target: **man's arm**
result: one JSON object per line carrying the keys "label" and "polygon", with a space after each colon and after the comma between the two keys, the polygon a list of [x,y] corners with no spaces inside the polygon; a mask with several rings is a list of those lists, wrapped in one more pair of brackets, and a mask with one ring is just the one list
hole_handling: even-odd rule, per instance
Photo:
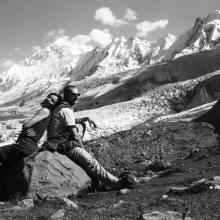
{"label": "man's arm", "polygon": [[69,126],[68,128],[68,132],[70,136],[70,140],[72,140],[76,141],[79,145],[79,147],[84,148],[82,141],[79,135],[78,134],[77,128],[74,126]]}
{"label": "man's arm", "polygon": [[40,109],[32,118],[31,118],[23,124],[22,128],[26,129],[32,126],[42,120],[48,117],[50,113],[49,109],[45,108]]}
{"label": "man's arm", "polygon": [[[83,145],[81,138],[78,133],[78,130],[76,126],[76,122],[74,114],[72,110],[68,108],[63,108],[61,112],[61,116],[63,117],[64,123],[66,125],[70,140],[76,141],[79,146],[80,147],[84,148]],[[78,122],[84,123],[86,121],[90,118],[86,117],[78,120]]]}

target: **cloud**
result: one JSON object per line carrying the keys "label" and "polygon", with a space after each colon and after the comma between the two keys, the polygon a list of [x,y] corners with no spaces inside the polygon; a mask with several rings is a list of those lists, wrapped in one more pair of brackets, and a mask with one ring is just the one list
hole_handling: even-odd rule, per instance
{"label": "cloud", "polygon": [[128,24],[127,22],[122,19],[115,18],[117,17],[114,15],[109,7],[103,7],[98,9],[97,9],[95,13],[95,17],[94,15],[95,20],[99,20],[104,24],[116,27],[119,27],[117,26]]}
{"label": "cloud", "polygon": [[58,38],[54,41],[54,44],[62,46],[68,46],[70,49],[71,53],[77,55],[82,53],[85,52],[89,51],[93,49],[93,46],[88,44],[91,40],[91,38],[87,35],[77,35],[71,38],[69,36],[65,35],[62,36]]}
{"label": "cloud", "polygon": [[82,35],[84,34],[77,35],[71,38],[65,35],[61,37],[56,39],[54,43],[60,45],[66,45],[70,47],[71,49],[71,53],[76,55],[80,54],[84,52],[91,51],[93,48],[94,50],[94,45],[98,45],[102,47],[104,47],[111,43],[112,39],[112,37],[108,29],[101,30],[99,29],[94,29],[87,34],[89,35]]}
{"label": "cloud", "polygon": [[8,69],[15,64],[15,61],[13,60],[7,59],[9,60],[3,59],[1,59],[0,62],[0,69],[4,71],[4,70]]}
{"label": "cloud", "polygon": [[15,48],[12,50],[16,53],[17,53],[21,54],[22,52],[21,48]]}
{"label": "cloud", "polygon": [[63,29],[59,29],[57,30],[53,30],[49,31],[46,35],[46,38],[52,38],[56,39],[64,35],[66,31]]}
{"label": "cloud", "polygon": [[34,53],[39,53],[41,51],[41,47],[39,46],[34,46],[31,48],[31,52]]}
{"label": "cloud", "polygon": [[110,34],[108,29],[102,30],[97,29],[93,29],[89,34],[89,35],[91,39],[91,41],[93,41],[104,47],[111,43],[112,39],[112,38],[111,34]]}
{"label": "cloud", "polygon": [[87,35],[78,35],[74,37],[70,40],[73,42],[79,44],[86,44],[91,41],[91,38]]}
{"label": "cloud", "polygon": [[138,24],[136,24],[136,27],[138,31],[137,35],[142,37],[147,36],[149,32],[155,31],[156,29],[163,28],[168,24],[168,20],[166,19],[162,20],[160,20],[153,22],[145,21]]}
{"label": "cloud", "polygon": [[85,52],[90,51],[94,48],[92,47],[94,46],[87,44],[91,42],[91,40],[90,36],[86,35],[77,35],[75,36],[69,40],[69,43],[72,49],[72,53],[77,54],[78,54]]}
{"label": "cloud", "polygon": [[11,57],[15,56],[20,57],[18,56],[23,56],[24,54],[24,52],[21,48],[17,47],[16,48],[12,48],[14,49],[10,52],[10,56],[13,56]]}
{"label": "cloud", "polygon": [[136,12],[129,8],[126,9],[126,14],[124,15],[124,19],[128,21],[136,20],[137,19],[137,15]]}

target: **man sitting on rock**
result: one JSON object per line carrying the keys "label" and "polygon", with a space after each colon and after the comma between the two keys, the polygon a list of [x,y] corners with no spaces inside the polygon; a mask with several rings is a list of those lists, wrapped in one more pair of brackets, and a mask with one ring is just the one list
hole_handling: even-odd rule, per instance
{"label": "man sitting on rock", "polygon": [[85,150],[81,139],[77,131],[76,123],[84,122],[88,121],[92,125],[96,126],[94,122],[88,117],[81,118],[76,120],[74,114],[72,107],[77,103],[79,95],[78,89],[74,85],[69,85],[64,88],[64,95],[63,100],[59,106],[54,110],[48,130],[48,140],[45,144],[46,148],[51,149],[67,156],[73,161],[85,170],[88,175],[95,181],[100,181],[106,185],[114,189],[126,188],[131,188],[135,186],[138,182],[135,176],[131,175],[125,175],[120,179],[116,177],[104,169],[98,162],[94,157]]}

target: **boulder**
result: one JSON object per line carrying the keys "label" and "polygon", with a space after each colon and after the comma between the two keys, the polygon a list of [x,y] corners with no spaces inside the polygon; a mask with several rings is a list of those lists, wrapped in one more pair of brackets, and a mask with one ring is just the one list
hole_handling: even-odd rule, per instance
{"label": "boulder", "polygon": [[141,219],[144,220],[183,220],[181,219],[189,220],[193,220],[189,217],[183,218],[181,213],[173,211],[159,212],[161,211],[152,211],[152,212],[144,214],[143,214]]}
{"label": "boulder", "polygon": [[155,161],[151,163],[148,165],[147,166],[145,169],[145,173],[146,172],[149,170],[154,171],[152,172],[157,172],[159,171],[168,169],[172,167],[172,164],[169,162],[167,162],[163,160],[158,160],[156,161]]}
{"label": "boulder", "polygon": [[7,172],[0,180],[0,200],[1,198],[2,191],[7,192],[7,197],[12,198],[19,194],[23,196],[27,196],[31,198],[39,198],[43,199],[47,198],[66,197],[72,195],[76,196],[77,195],[88,189],[91,184],[91,180],[83,169],[77,165],[67,157],[63,155],[56,153],[52,153],[48,151],[44,151],[32,155],[17,163],[11,168]]}

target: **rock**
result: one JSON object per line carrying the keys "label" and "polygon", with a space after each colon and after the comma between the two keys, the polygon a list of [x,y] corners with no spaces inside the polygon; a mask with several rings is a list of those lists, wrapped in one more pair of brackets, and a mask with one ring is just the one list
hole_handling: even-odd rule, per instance
{"label": "rock", "polygon": [[162,197],[162,201],[164,201],[167,205],[168,203],[173,205],[178,204],[179,204],[183,205],[187,203],[183,200],[175,198],[172,198],[167,195],[163,195]]}
{"label": "rock", "polygon": [[206,179],[202,179],[198,181],[194,181],[194,182],[189,185],[191,186],[185,187],[184,186],[178,187],[170,187],[168,193],[171,194],[181,195],[187,193],[197,193],[204,192],[210,189],[210,187],[214,187],[214,181],[211,181]]}
{"label": "rock", "polygon": [[168,197],[168,195],[162,195],[162,197],[163,199],[167,199]]}
{"label": "rock", "polygon": [[[141,219],[144,220],[182,220],[183,218],[182,219],[182,214],[178,212],[172,211],[161,212],[159,211],[154,211],[149,213],[143,214]],[[186,216],[185,220],[191,220],[191,218],[187,217]]]}
{"label": "rock", "polygon": [[66,205],[71,208],[76,210],[79,209],[79,206],[74,202],[69,199],[65,198],[61,198],[61,199],[65,204]]}
{"label": "rock", "polygon": [[59,210],[53,214],[51,215],[49,219],[53,220],[62,219],[63,219],[63,218],[65,214],[65,210],[61,210],[63,209]]}
{"label": "rock", "polygon": [[220,184],[220,176],[214,176],[213,179],[216,184]]}
{"label": "rock", "polygon": [[213,184],[213,182],[209,180],[205,179],[201,179],[201,180],[193,182],[191,185],[190,183],[189,190],[191,193],[196,193],[203,192],[209,190],[210,186],[214,185]]}
{"label": "rock", "polygon": [[83,169],[77,165],[75,163],[65,156],[57,153],[52,153],[48,151],[44,151],[35,154],[28,157],[22,162],[21,161],[13,166],[12,169],[8,170],[7,172],[0,181],[0,188],[2,184],[8,193],[8,197],[12,198],[17,195],[28,196],[29,198],[38,199],[55,198],[66,197],[72,195],[77,195],[87,189],[91,184],[91,180]]}
{"label": "rock", "polygon": [[23,200],[18,202],[17,204],[22,207],[25,208],[30,208],[34,207],[34,204],[33,199],[25,199]]}
{"label": "rock", "polygon": [[123,190],[122,188],[119,192],[119,194],[124,195],[128,193],[129,191],[130,193],[130,190],[125,188]]}
{"label": "rock", "polygon": [[154,172],[157,172],[163,170],[168,169],[172,167],[172,164],[170,162],[166,162],[163,160],[156,160],[158,161],[153,162],[150,164],[145,168],[145,172],[150,170]]}
{"label": "rock", "polygon": [[18,206],[14,206],[9,209],[13,211],[18,211],[22,210],[22,207]]}
{"label": "rock", "polygon": [[183,166],[178,166],[180,167],[175,167],[165,170],[164,170],[159,173],[159,177],[164,177],[169,176],[176,173],[184,173],[189,171]]}
{"label": "rock", "polygon": [[146,173],[144,174],[147,174],[149,176],[154,176],[155,174],[153,171],[149,170],[144,172]]}
{"label": "rock", "polygon": [[104,212],[105,210],[106,212],[106,208],[98,208],[94,210],[98,213],[99,213],[99,214]]}
{"label": "rock", "polygon": [[148,182],[153,178],[149,176],[146,176],[144,177],[139,178],[139,183],[144,184]]}
{"label": "rock", "polygon": [[168,194],[182,195],[183,194],[187,192],[188,192],[189,188],[190,187],[179,186],[181,187],[170,187],[168,191]]}
{"label": "rock", "polygon": [[120,199],[117,203],[112,205],[111,208],[115,208],[119,207],[125,203],[125,201],[121,200]]}

